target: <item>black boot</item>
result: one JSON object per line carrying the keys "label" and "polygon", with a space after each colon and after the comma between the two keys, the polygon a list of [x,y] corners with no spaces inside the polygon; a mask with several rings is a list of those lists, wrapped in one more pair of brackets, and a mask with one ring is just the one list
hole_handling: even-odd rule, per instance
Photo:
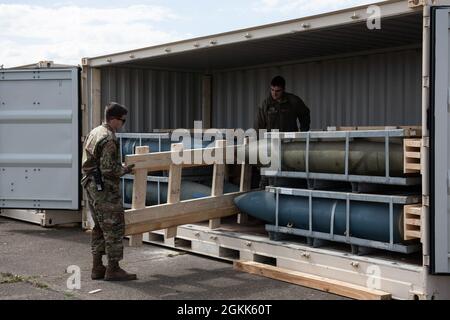
{"label": "black boot", "polygon": [[106,271],[106,267],[103,264],[102,259],[102,255],[93,255],[93,266],[91,275],[91,279],[94,280],[103,280],[105,276]]}
{"label": "black boot", "polygon": [[128,273],[124,270],[120,268],[119,263],[116,261],[109,261],[108,265],[106,269],[106,272],[104,280],[107,281],[128,281],[137,280],[137,275]]}

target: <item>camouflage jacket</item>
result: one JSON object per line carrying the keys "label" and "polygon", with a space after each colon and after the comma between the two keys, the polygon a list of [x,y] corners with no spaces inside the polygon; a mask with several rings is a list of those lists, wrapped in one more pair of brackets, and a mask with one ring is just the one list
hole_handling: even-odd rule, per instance
{"label": "camouflage jacket", "polygon": [[119,178],[124,175],[127,171],[126,167],[123,168],[120,157],[119,144],[112,128],[108,124],[104,124],[91,131],[84,145],[82,161],[82,175],[83,173],[82,184],[84,185],[95,169],[99,168],[104,179],[114,182],[119,182]]}
{"label": "camouflage jacket", "polygon": [[298,119],[300,123],[300,131],[305,132],[310,130],[310,111],[301,98],[293,94],[285,93],[281,101],[280,102],[276,101],[270,96],[264,101],[258,113],[255,125],[255,130],[265,129],[269,131],[277,129],[281,132],[295,132],[299,131],[297,120]]}

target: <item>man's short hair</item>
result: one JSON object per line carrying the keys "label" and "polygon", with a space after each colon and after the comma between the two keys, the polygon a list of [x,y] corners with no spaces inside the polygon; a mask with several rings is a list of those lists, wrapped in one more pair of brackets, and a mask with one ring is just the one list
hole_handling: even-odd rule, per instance
{"label": "man's short hair", "polygon": [[119,118],[119,119],[128,114],[128,112],[127,108],[120,104],[115,102],[111,102],[106,106],[105,111],[105,117],[106,121],[110,121],[110,120]]}
{"label": "man's short hair", "polygon": [[276,76],[276,77],[272,79],[271,84],[271,86],[276,87],[280,87],[284,89],[285,89],[286,85],[286,82],[284,78],[280,76]]}

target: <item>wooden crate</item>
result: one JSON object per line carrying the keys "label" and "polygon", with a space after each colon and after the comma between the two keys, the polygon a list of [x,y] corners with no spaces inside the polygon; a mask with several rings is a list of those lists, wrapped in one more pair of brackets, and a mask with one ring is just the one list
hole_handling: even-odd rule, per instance
{"label": "wooden crate", "polygon": [[[178,226],[210,220],[210,229],[220,228],[221,218],[240,214],[234,203],[234,199],[249,190],[250,168],[247,164],[241,164],[241,186],[239,192],[223,195],[225,168],[225,161],[227,148],[237,148],[237,146],[227,146],[224,140],[216,141],[216,147],[202,150],[183,150],[183,144],[173,144],[171,152],[149,153],[149,147],[137,147],[135,155],[126,156],[126,163],[135,165],[134,171],[133,200],[132,209],[125,212],[125,235],[130,236],[130,246],[142,246],[143,233],[165,229],[165,238],[176,238]],[[180,201],[180,191],[183,168],[187,168],[214,165],[212,188],[212,193],[210,197],[184,201]],[[148,173],[162,170],[169,170],[168,204],[146,207],[147,177]],[[172,154],[187,154],[189,159],[194,159],[194,153],[207,151],[218,155],[213,164],[206,164],[202,158],[202,163],[198,164],[190,163],[173,163]],[[243,222],[246,218],[241,215],[240,217]]]}
{"label": "wooden crate", "polygon": [[421,157],[422,158],[421,150],[422,144],[422,139],[404,139],[404,174],[413,174],[422,173]]}
{"label": "wooden crate", "polygon": [[422,237],[422,233],[423,229],[422,225],[423,221],[423,208],[422,204],[417,204],[415,205],[406,205],[404,208],[404,240],[408,240],[421,239]]}

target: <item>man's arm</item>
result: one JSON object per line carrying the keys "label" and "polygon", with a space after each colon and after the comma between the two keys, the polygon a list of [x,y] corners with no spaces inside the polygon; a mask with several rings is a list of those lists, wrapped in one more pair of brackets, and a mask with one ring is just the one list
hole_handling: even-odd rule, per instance
{"label": "man's arm", "polygon": [[306,132],[310,131],[311,120],[310,115],[310,111],[309,109],[304,102],[300,98],[297,114],[297,116],[300,122],[300,128],[301,132]]}
{"label": "man's arm", "polygon": [[258,113],[255,122],[255,129],[256,131],[263,130],[267,129],[267,122],[265,110],[266,110],[266,104],[265,101],[259,109],[258,108]]}
{"label": "man's arm", "polygon": [[116,144],[114,141],[110,140],[105,143],[101,151],[100,160],[100,170],[102,174],[105,178],[113,179],[117,179],[130,172],[132,170],[124,166],[117,162],[117,152],[118,152]]}

